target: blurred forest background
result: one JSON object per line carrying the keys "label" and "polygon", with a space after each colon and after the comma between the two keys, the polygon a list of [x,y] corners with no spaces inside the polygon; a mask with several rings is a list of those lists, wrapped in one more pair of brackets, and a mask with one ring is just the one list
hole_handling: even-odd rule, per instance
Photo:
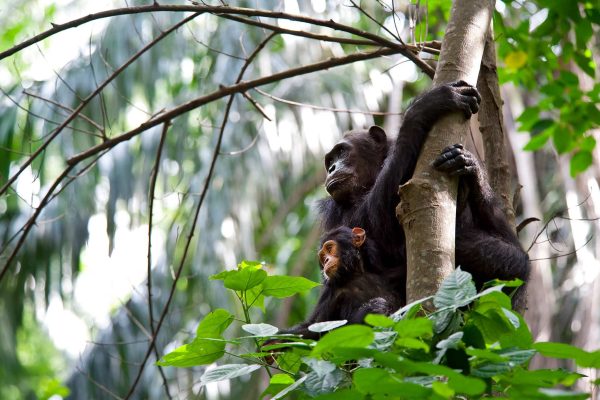
{"label": "blurred forest background", "polygon": [[[319,233],[314,201],[324,196],[322,156],[347,129],[378,124],[393,134],[401,121],[400,110],[430,85],[430,79],[411,61],[399,54],[388,54],[313,73],[277,80],[235,96],[228,113],[226,97],[189,110],[135,135],[111,141],[178,106],[236,83],[241,69],[245,67],[244,82],[313,63],[386,47],[370,39],[298,20],[249,15],[232,18],[229,13],[146,12],[102,18],[61,31],[14,53],[0,55],[0,222],[2,279],[0,286],[0,399],[70,398],[77,399],[124,398],[136,377],[165,304],[169,303],[156,343],[131,399],[160,399],[164,398],[255,399],[265,379],[256,373],[251,382],[221,382],[200,387],[198,369],[156,368],[156,357],[187,341],[202,317],[216,307],[234,308],[233,297],[208,277],[243,260],[264,260],[274,272],[320,279],[315,254]],[[509,161],[513,175],[517,223],[535,217],[519,236],[534,263],[527,320],[537,339],[572,343],[591,351],[600,345],[600,156],[596,142],[600,120],[597,68],[600,52],[600,5],[598,1],[497,1],[494,23]],[[442,39],[451,1],[385,0],[359,3],[318,0],[235,1],[228,5],[286,12],[343,24],[394,42],[417,46],[423,59],[435,59],[435,43],[418,44]],[[129,6],[153,6],[149,1],[31,0],[24,2],[1,0],[0,5],[0,53],[51,27],[95,12]],[[318,294],[314,289],[307,296],[265,304],[266,314],[255,319],[283,327],[303,319]],[[308,32],[342,40],[284,34],[280,30]],[[73,160],[77,154],[95,149],[88,158]],[[281,33],[270,37],[273,30],[259,24],[275,25]],[[149,287],[154,318],[149,320]]]}

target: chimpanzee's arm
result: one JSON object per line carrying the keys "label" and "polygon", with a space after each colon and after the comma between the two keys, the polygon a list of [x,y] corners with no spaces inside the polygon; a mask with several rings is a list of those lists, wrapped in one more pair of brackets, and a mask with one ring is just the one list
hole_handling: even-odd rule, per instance
{"label": "chimpanzee's arm", "polygon": [[460,199],[459,203],[466,202],[462,210],[458,210],[456,233],[456,255],[457,263],[472,274],[479,285],[487,281],[494,279],[510,280],[516,278],[526,281],[529,273],[529,261],[516,236],[500,207],[499,201],[489,184],[486,174],[479,161],[461,145],[457,144],[444,149],[441,154],[434,162],[434,166],[443,171],[460,176],[460,185],[466,185],[459,191],[467,193],[467,199]]}
{"label": "chimpanzee's arm", "polygon": [[398,186],[409,180],[413,173],[420,151],[428,132],[440,118],[453,112],[463,112],[466,118],[477,112],[479,107],[480,97],[476,89],[462,81],[450,84],[437,86],[416,99],[407,110],[396,141],[367,199],[363,204],[363,209],[359,211],[360,215],[368,215],[371,225],[385,234],[389,233],[389,225],[396,222],[394,210],[399,200],[398,193]]}
{"label": "chimpanzee's arm", "polygon": [[382,297],[377,297],[371,299],[353,311],[350,317],[348,320],[350,324],[364,324],[364,318],[369,314],[378,314],[389,315],[395,311],[394,307],[389,301]]}

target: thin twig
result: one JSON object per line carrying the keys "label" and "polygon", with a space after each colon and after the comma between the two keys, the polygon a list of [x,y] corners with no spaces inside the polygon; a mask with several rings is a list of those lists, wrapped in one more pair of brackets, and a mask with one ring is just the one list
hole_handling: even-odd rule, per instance
{"label": "thin twig", "polygon": [[[23,94],[43,101],[51,104],[66,111],[73,112],[75,111],[73,109],[53,100],[43,97],[42,96],[26,90],[23,90]],[[93,120],[82,113],[78,113],[78,117],[84,120],[93,126],[101,132],[103,132],[103,127],[101,126]]]}
{"label": "thin twig", "polygon": [[53,28],[39,34],[1,53],[0,60],[59,32],[76,27],[94,20],[124,15],[153,12],[206,12],[216,14],[231,14],[291,20],[341,31],[371,40],[385,47],[394,48],[412,61],[429,76],[433,77],[435,73],[432,67],[419,58],[413,51],[402,45],[374,34],[329,20],[322,20],[301,15],[265,10],[223,6],[212,6],[195,4],[191,5],[161,5],[155,2],[153,5],[134,7],[119,8],[91,14],[62,24],[52,24]]}
{"label": "thin twig", "polygon": [[290,69],[264,77],[249,81],[244,81],[228,86],[221,86],[220,89],[208,94],[189,101],[164,112],[150,119],[139,126],[125,133],[92,147],[66,160],[68,164],[76,164],[83,160],[96,154],[101,151],[111,148],[122,142],[129,140],[152,127],[163,123],[191,110],[216,100],[235,93],[243,92],[256,87],[271,83],[280,81],[284,79],[324,70],[334,67],[393,54],[398,53],[397,49],[386,48],[370,52],[358,52],[342,57],[333,57],[327,60],[304,66]]}
{"label": "thin twig", "polygon": [[[148,208],[149,212],[148,231],[147,262],[147,276],[148,298],[148,303],[149,323],[151,335],[151,339],[157,335],[154,327],[154,322],[152,298],[152,278],[151,269],[152,261],[151,244],[153,224],[153,211],[155,195],[155,191],[158,174],[160,167],[161,156],[169,126],[170,126],[170,120],[164,123],[156,155],[156,156],[150,179],[149,198],[149,204]],[[158,367],[160,375],[162,377],[166,395],[169,399],[173,399],[168,388],[168,383],[163,368],[159,365]],[[157,361],[161,359],[155,342],[153,339],[152,344]]]}
{"label": "thin twig", "polygon": [[329,111],[339,113],[358,114],[373,115],[378,116],[397,115],[401,115],[402,113],[379,112],[375,111],[355,110],[351,109],[331,108],[333,107],[318,106],[311,104],[298,102],[278,97],[261,90],[257,88],[252,89],[256,91],[260,94],[271,99],[285,104],[314,109],[319,110]]}
{"label": "thin twig", "polygon": [[[226,124],[231,107],[233,103],[235,92],[232,92],[225,111],[221,128],[213,153],[211,162],[199,200],[197,205],[195,211],[179,265],[175,273],[175,276],[166,302],[156,327],[156,334],[152,336],[151,342],[142,361],[137,375],[132,384],[128,393],[125,397],[126,400],[132,396],[140,379],[153,347],[157,336],[168,313],[170,305],[174,296],[176,287],[184,267],[195,230],[201,208],[206,197],[219,155]],[[239,74],[236,82],[240,82],[246,70],[256,56],[276,33],[272,33],[259,44],[252,54],[248,57]]]}
{"label": "thin twig", "polygon": [[351,3],[353,7],[357,9],[369,19],[379,26],[382,29],[389,34],[399,42],[404,45],[404,43],[399,34],[397,35],[392,32],[380,22],[375,18],[368,13],[368,12],[358,5],[352,0],[350,0],[350,4]]}

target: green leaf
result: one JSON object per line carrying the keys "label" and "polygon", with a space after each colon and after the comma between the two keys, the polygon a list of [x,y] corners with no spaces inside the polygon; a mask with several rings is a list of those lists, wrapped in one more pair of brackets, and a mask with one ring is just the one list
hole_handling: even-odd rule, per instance
{"label": "green leaf", "polygon": [[446,307],[450,307],[456,309],[464,306],[470,303],[472,299],[477,293],[475,286],[472,280],[472,276],[468,272],[462,271],[459,267],[444,280],[440,288],[434,297],[434,306],[439,309]]}
{"label": "green leaf", "polygon": [[401,320],[397,322],[394,326],[394,330],[398,333],[399,337],[404,338],[429,338],[433,336],[433,323],[430,319],[422,317],[410,320]]}
{"label": "green leaf", "polygon": [[431,390],[413,383],[404,382],[398,377],[383,369],[377,368],[365,368],[355,371],[353,378],[354,384],[359,392],[369,395],[384,395],[397,396],[400,392],[403,398],[415,399],[424,398],[428,398],[431,394]]}
{"label": "green leaf", "polygon": [[292,296],[298,293],[304,292],[320,285],[319,284],[303,277],[277,276],[269,276],[262,282],[263,286],[263,296],[271,296],[279,298],[283,298]]}
{"label": "green leaf", "polygon": [[344,377],[344,372],[334,364],[328,361],[305,357],[303,361],[310,367],[312,371],[306,375],[306,379],[304,385],[308,393],[312,396],[334,391],[338,386]]}
{"label": "green leaf", "polygon": [[587,48],[587,44],[589,40],[593,34],[593,30],[592,25],[589,20],[585,19],[581,19],[575,26],[576,43],[578,48]]}
{"label": "green leaf", "polygon": [[573,56],[576,63],[587,75],[593,78],[595,77],[596,69],[597,69],[596,64],[591,56],[591,53],[586,52],[576,51]]}
{"label": "green leaf", "polygon": [[365,318],[365,322],[370,325],[372,326],[379,327],[390,327],[394,325],[394,321],[390,318],[384,315],[380,314],[368,314]]}
{"label": "green leaf", "polygon": [[375,338],[373,344],[370,346],[373,348],[380,351],[387,351],[394,343],[398,335],[396,331],[382,331],[380,332],[375,332]]}
{"label": "green leaf", "polygon": [[523,147],[523,150],[528,151],[533,151],[538,150],[543,147],[551,136],[552,130],[549,129],[537,135],[531,137],[530,141]]}
{"label": "green leaf", "polygon": [[278,367],[282,369],[291,373],[297,373],[302,365],[302,358],[310,352],[303,349],[294,348],[290,351],[286,351],[282,354],[276,357]]}
{"label": "green leaf", "polygon": [[578,86],[579,84],[579,79],[576,74],[572,72],[563,70],[564,71],[560,71],[559,80],[569,86]]}
{"label": "green leaf", "polygon": [[293,383],[289,386],[272,397],[272,400],[276,400],[282,398],[300,386],[308,377],[308,375],[305,375],[297,380],[297,381]]}
{"label": "green leaf", "polygon": [[[263,289],[262,285],[258,285],[250,289],[245,292],[245,298],[246,304],[248,308],[252,307],[256,307],[260,309],[265,312],[264,302]],[[242,292],[237,292],[239,296],[243,298]]]}
{"label": "green leaf", "polygon": [[371,328],[363,325],[351,325],[349,326],[345,326],[328,333],[319,340],[316,345],[311,354],[317,356],[336,348],[362,348],[367,346],[373,342],[374,338],[374,334]]}
{"label": "green leaf", "polygon": [[267,278],[267,274],[263,269],[246,268],[236,271],[226,276],[224,280],[224,285],[226,288],[238,291],[245,291],[253,288],[263,282]]}
{"label": "green leaf", "polygon": [[417,350],[422,350],[429,354],[430,349],[429,345],[423,341],[415,338],[398,338],[395,342],[396,346],[401,347]]}
{"label": "green leaf", "polygon": [[237,270],[223,271],[217,274],[210,276],[210,280],[223,280],[226,288],[238,291],[246,291],[258,285],[267,277],[267,273],[262,269],[263,264],[259,262],[249,261],[242,261],[238,266]]}
{"label": "green leaf", "polygon": [[225,364],[227,365],[218,366],[213,369],[207,370],[200,378],[200,382],[202,386],[208,383],[220,381],[230,379],[248,374],[262,367],[259,365],[235,364]]}
{"label": "green leaf", "polygon": [[224,355],[225,341],[212,339],[195,339],[192,343],[181,346],[169,353],[163,356],[156,364],[161,366],[190,367],[210,364],[222,357]]}
{"label": "green leaf", "polygon": [[563,343],[543,342],[541,343],[534,343],[533,348],[540,352],[543,356],[555,358],[568,359],[573,359],[578,366],[586,368],[600,368],[600,349],[593,352],[588,352],[577,347]]}
{"label": "green leaf", "polygon": [[557,370],[541,369],[543,370],[526,371],[519,371],[519,373],[512,375],[509,379],[510,385],[517,385],[541,387],[552,387],[558,384],[568,386],[572,386],[576,381],[585,376],[581,374],[565,370]]}
{"label": "green leaf", "polygon": [[521,124],[518,131],[530,131],[532,126],[539,120],[539,115],[540,111],[539,107],[527,107],[516,120]]}
{"label": "green leaf", "polygon": [[556,127],[550,130],[552,133],[553,142],[556,149],[559,154],[563,154],[572,148],[572,141],[571,136],[568,130],[564,129],[560,129]]}
{"label": "green leaf", "polygon": [[572,157],[570,161],[570,175],[573,177],[584,171],[591,165],[593,161],[593,157],[591,152],[583,150],[581,150]]}
{"label": "green leaf", "polygon": [[234,320],[234,316],[226,310],[222,309],[216,309],[205,316],[198,326],[196,332],[196,337],[201,338],[219,338]]}
{"label": "green leaf", "polygon": [[579,148],[582,150],[586,151],[591,152],[593,151],[596,145],[596,139],[592,136],[584,136],[586,137],[582,138],[579,144]]}
{"label": "green leaf", "polygon": [[347,324],[348,320],[337,320],[335,321],[328,321],[315,323],[310,325],[307,329],[310,331],[319,333],[324,332],[326,332]]}
{"label": "green leaf", "polygon": [[272,375],[269,381],[269,385],[267,387],[263,392],[259,398],[263,398],[268,395],[272,396],[277,394],[291,385],[294,384],[295,381],[293,377],[289,375],[284,373],[279,373],[281,374],[276,374]]}
{"label": "green leaf", "polygon": [[260,337],[265,337],[274,335],[280,330],[276,327],[268,324],[262,323],[257,324],[246,324],[242,325],[242,329],[247,332],[253,335]]}

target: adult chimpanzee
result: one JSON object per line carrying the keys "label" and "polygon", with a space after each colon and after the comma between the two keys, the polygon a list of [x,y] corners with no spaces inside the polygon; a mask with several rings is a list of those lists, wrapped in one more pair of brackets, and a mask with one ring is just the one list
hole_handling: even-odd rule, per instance
{"label": "adult chimpanzee", "polygon": [[346,319],[350,323],[363,323],[365,317],[368,313],[389,315],[400,308],[400,299],[396,290],[390,283],[385,275],[372,272],[381,261],[373,240],[367,238],[365,231],[361,228],[338,227],[323,236],[319,257],[320,266],[322,270],[324,284],[318,302],[308,320],[281,332],[301,335],[305,338],[318,339],[320,334],[308,330],[308,326],[317,322]]}
{"label": "adult chimpanzee", "polygon": [[[326,189],[331,196],[319,202],[323,228],[326,232],[338,226],[362,226],[374,241],[381,263],[373,264],[373,271],[394,282],[402,304],[406,303],[406,261],[404,232],[395,215],[395,209],[399,201],[398,187],[409,180],[413,174],[418,155],[428,132],[441,117],[453,112],[461,112],[468,118],[479,109],[480,97],[476,89],[462,81],[433,88],[415,100],[405,113],[404,120],[395,143],[390,143],[382,128],[374,126],[367,130],[347,132],[325,157],[325,165],[328,174],[325,183]],[[527,279],[529,268],[528,258],[506,220],[487,181],[485,174],[476,158],[459,144],[443,150],[433,165],[440,170],[460,176],[460,184],[456,232],[456,264],[472,274],[478,286],[491,279]]]}

